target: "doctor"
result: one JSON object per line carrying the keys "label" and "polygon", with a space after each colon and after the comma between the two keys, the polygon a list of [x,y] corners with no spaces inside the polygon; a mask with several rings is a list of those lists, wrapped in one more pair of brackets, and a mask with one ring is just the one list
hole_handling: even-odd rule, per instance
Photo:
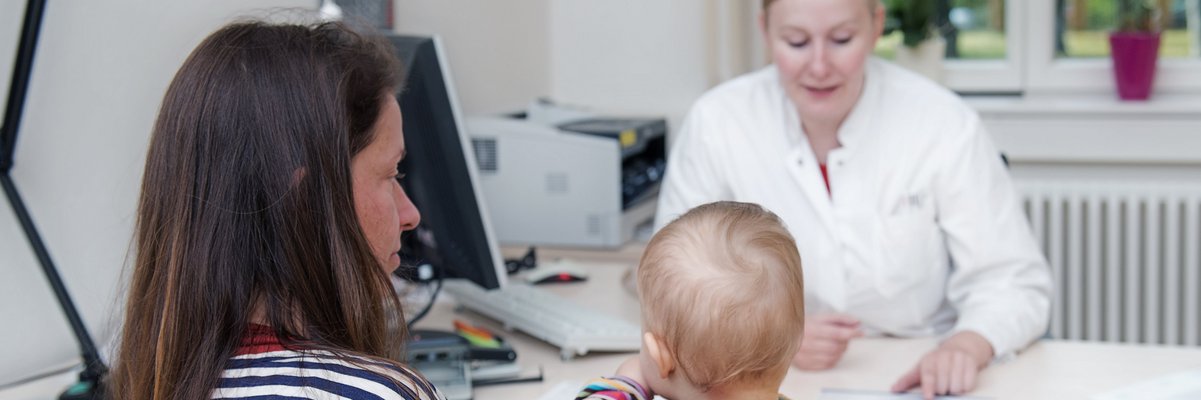
{"label": "doctor", "polygon": [[852,339],[863,335],[938,336],[944,340],[899,377],[891,389],[902,392],[919,386],[926,399],[938,394],[963,394],[975,388],[978,372],[994,360],[1021,350],[1043,334],[1048,326],[1051,282],[1048,266],[1036,245],[1002,161],[974,111],[951,92],[906,70],[869,56],[882,32],[885,12],[877,0],[765,0],[760,25],[774,64],[711,89],[695,103],[673,145],[655,227],[660,227],[695,205],[720,200],[756,202],[780,215],[796,238],[805,270],[807,318],[803,341],[793,364],[808,371],[832,368]]}

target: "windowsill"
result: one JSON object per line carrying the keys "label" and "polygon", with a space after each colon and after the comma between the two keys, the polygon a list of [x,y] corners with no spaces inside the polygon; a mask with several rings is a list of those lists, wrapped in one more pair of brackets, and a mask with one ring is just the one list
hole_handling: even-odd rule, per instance
{"label": "windowsill", "polygon": [[1201,95],[1155,95],[1148,101],[1120,101],[1113,95],[1094,94],[1090,95],[1073,95],[1009,96],[964,96],[967,102],[979,112],[986,128],[1001,151],[1017,164],[1032,163],[1123,165],[1137,164],[1150,165],[1201,165]]}
{"label": "windowsill", "polygon": [[1201,119],[1201,95],[1166,94],[1158,95],[1154,94],[1148,101],[1120,101],[1115,94],[1076,94],[1074,95],[1011,95],[963,95],[965,101],[986,117],[1033,117],[1037,118],[1058,117],[1084,117],[1095,118],[1099,116],[1106,116],[1138,119],[1143,117]]}

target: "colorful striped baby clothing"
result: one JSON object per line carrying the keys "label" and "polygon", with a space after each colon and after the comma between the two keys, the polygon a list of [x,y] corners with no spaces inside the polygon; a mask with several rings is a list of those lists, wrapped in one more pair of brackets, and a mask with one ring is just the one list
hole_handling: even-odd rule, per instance
{"label": "colorful striped baby clothing", "polygon": [[603,377],[592,381],[587,384],[576,397],[576,400],[649,400],[653,398],[646,389],[640,384],[634,380],[624,376],[617,375],[609,377]]}
{"label": "colorful striped baby clothing", "polygon": [[[651,400],[653,397],[648,390],[634,380],[623,376],[618,375],[614,376],[600,378],[589,382],[577,396],[575,400]],[[778,400],[790,400],[782,394],[778,396]]]}

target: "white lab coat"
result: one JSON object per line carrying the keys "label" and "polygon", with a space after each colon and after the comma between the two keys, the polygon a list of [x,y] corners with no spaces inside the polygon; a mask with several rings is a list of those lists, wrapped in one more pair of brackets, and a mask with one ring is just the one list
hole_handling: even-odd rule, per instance
{"label": "white lab coat", "polygon": [[797,241],[804,270],[807,314],[839,312],[859,317],[868,333],[902,336],[931,336],[972,329],[986,338],[1000,357],[1025,347],[1048,329],[1052,284],[1048,265],[1037,247],[1000,156],[984,130],[977,114],[953,93],[902,68],[874,58],[867,61],[864,93],[838,132],[840,147],[828,153],[829,193],[801,127],[796,109],[781,87],[774,65],[729,81],[703,95],[694,105],[673,144],[659,202],[656,230],[694,206],[722,199],[758,203],[779,215]]}

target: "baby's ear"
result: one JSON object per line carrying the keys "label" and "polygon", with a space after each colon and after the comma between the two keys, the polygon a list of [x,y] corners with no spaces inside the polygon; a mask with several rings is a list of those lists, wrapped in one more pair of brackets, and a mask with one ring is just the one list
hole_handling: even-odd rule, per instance
{"label": "baby's ear", "polygon": [[[648,354],[654,362],[658,368],[658,374],[663,379],[668,379],[669,375],[675,368],[673,356],[660,338],[649,332],[645,332],[643,336],[644,345],[647,350]],[[652,371],[645,371],[642,373],[647,373]]]}

